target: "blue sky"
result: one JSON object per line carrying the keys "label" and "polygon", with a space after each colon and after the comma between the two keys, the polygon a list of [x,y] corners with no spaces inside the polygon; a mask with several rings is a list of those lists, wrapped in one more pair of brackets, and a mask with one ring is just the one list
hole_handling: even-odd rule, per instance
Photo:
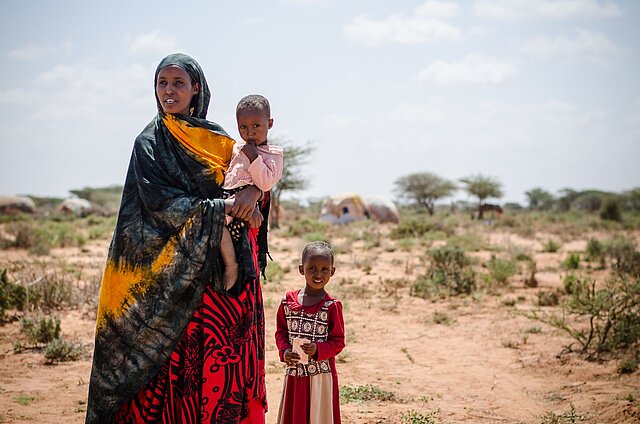
{"label": "blue sky", "polygon": [[478,173],[493,176],[504,184],[504,201],[525,201],[524,191],[540,186],[554,193],[564,187],[620,191],[640,185],[640,2],[593,0],[506,0],[448,1],[292,0],[167,2],[161,1],[37,1],[5,2],[0,20],[0,134],[0,194],[66,195],[70,189],[123,183],[134,138],[154,116],[153,72],[163,55],[179,50],[191,55],[201,63],[213,93],[208,118],[221,124],[236,139],[234,112],[237,101],[246,94],[261,93],[270,99],[275,123],[270,135],[296,144],[311,143],[316,147],[304,171],[312,185],[297,197],[307,198],[348,191],[394,197],[394,180],[410,173],[428,171],[452,180]]}

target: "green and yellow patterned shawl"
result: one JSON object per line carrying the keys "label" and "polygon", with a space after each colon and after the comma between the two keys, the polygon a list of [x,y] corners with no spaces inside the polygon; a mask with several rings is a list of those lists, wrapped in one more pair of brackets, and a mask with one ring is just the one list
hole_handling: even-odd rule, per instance
{"label": "green and yellow patterned shawl", "polygon": [[[208,86],[200,67],[194,59],[182,54],[173,54],[163,59],[156,71],[156,78],[160,69],[169,65],[177,65],[184,69],[201,88],[193,100],[191,116],[164,114],[158,100],[158,114],[136,139],[127,174],[117,223],[109,251],[101,287],[97,320],[95,348],[90,383],[86,423],[110,423],[120,405],[134,396],[158,371],[168,360],[199,303],[206,284],[213,284],[217,290],[224,290],[220,279],[219,246],[224,218],[224,205],[220,199],[224,173],[230,161],[234,141],[216,124],[205,120],[210,94]],[[241,276],[256,276],[250,253],[242,255]],[[241,250],[250,249],[246,241]]]}

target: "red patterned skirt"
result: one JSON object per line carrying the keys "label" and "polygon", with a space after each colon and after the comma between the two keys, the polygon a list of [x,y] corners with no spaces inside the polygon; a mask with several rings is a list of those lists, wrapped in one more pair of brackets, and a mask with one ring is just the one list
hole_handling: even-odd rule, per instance
{"label": "red patterned skirt", "polygon": [[[178,344],[169,361],[149,383],[132,399],[121,406],[116,416],[115,423],[171,423],[264,424],[266,407],[266,400],[264,344],[264,313],[259,277],[253,282],[249,283],[238,297],[227,296],[207,288],[200,306],[193,316],[182,339]],[[251,229],[249,238],[256,252],[256,231]]]}

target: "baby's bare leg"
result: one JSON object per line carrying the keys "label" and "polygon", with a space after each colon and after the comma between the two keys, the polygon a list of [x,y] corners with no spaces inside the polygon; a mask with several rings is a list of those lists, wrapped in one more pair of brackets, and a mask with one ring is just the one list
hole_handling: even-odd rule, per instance
{"label": "baby's bare leg", "polygon": [[232,238],[226,226],[223,226],[223,230],[220,248],[220,252],[222,257],[225,268],[223,277],[223,281],[227,290],[229,290],[236,283],[238,276],[238,265]]}

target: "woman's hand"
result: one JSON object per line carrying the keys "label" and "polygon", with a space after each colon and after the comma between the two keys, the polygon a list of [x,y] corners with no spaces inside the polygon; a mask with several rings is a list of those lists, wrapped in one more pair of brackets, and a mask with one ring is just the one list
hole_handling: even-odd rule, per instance
{"label": "woman's hand", "polygon": [[300,358],[298,354],[294,352],[289,349],[286,349],[283,356],[284,361],[287,365],[288,366],[294,366],[299,362]]}
{"label": "woman's hand", "polygon": [[256,186],[247,186],[246,188],[234,194],[235,200],[232,209],[229,214],[234,217],[244,221],[250,221],[255,209],[256,204],[262,193]]}
{"label": "woman's hand", "polygon": [[263,217],[261,213],[257,207],[255,207],[250,219],[249,218],[248,224],[250,228],[256,228],[260,227],[263,221]]}
{"label": "woman's hand", "polygon": [[312,357],[316,354],[317,350],[317,344],[313,342],[309,342],[301,345],[301,349],[310,357]]}

